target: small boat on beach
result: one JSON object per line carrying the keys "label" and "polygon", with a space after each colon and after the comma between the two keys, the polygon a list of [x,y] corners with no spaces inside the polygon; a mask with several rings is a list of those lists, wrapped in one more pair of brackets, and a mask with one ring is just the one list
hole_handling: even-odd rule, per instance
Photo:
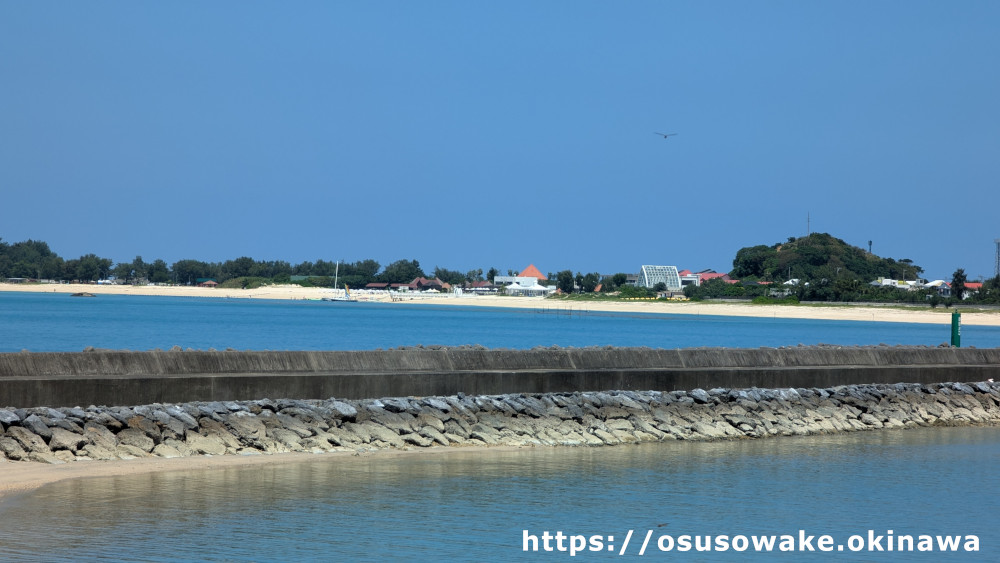
{"label": "small boat on beach", "polygon": [[[357,302],[357,299],[351,297],[349,287],[345,282],[345,292],[343,296],[336,295],[338,296],[323,297],[322,301],[341,302]],[[334,290],[336,291],[339,279],[339,262],[338,260],[335,272],[335,279]]]}
{"label": "small boat on beach", "polygon": [[323,301],[344,302],[357,302],[359,301],[351,296],[349,288],[347,284],[345,284],[345,295],[341,296],[337,296],[323,297],[322,299]]}

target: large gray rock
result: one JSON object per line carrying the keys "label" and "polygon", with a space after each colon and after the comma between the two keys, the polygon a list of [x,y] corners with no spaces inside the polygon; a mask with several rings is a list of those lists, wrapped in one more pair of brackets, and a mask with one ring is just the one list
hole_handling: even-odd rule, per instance
{"label": "large gray rock", "polygon": [[58,410],[67,417],[71,417],[82,421],[86,420],[88,416],[86,411],[78,407],[72,407],[68,408],[63,408]]}
{"label": "large gray rock", "polygon": [[141,430],[136,428],[125,428],[116,435],[119,448],[122,446],[129,446],[137,448],[146,453],[151,452],[155,444],[154,440]]}
{"label": "large gray rock", "polygon": [[[212,437],[218,439],[227,448],[234,450],[240,449],[242,445],[238,439],[233,435],[223,423],[207,417],[204,417],[198,420],[201,427],[201,433],[208,437]],[[189,431],[188,435],[194,433]]]}
{"label": "large gray rock", "polygon": [[6,409],[0,409],[0,422],[5,426],[21,422],[21,418],[14,412],[10,410]]}
{"label": "large gray rock", "polygon": [[185,429],[189,430],[198,428],[198,423],[196,419],[183,409],[176,406],[168,406],[163,409],[169,415],[183,424]]}
{"label": "large gray rock", "polygon": [[449,446],[453,442],[441,431],[439,431],[433,427],[429,426],[422,428],[418,434],[443,446]]}
{"label": "large gray rock", "polygon": [[303,449],[302,442],[305,438],[294,432],[281,428],[273,428],[268,431],[268,436],[281,443],[292,451],[299,451]]}
{"label": "large gray rock", "polygon": [[421,402],[430,407],[441,411],[446,413],[451,411],[452,407],[445,401],[441,399],[433,397],[424,398]]}
{"label": "large gray rock", "polygon": [[706,404],[712,401],[710,394],[703,389],[698,388],[691,391],[687,394],[697,403],[702,404]]}
{"label": "large gray rock", "polygon": [[296,433],[301,438],[306,438],[311,436],[315,433],[304,423],[295,417],[279,413],[263,419],[264,423],[269,429],[277,427]]}
{"label": "large gray rock", "polygon": [[339,418],[348,421],[354,422],[358,414],[357,408],[347,403],[337,400],[332,399],[327,402],[327,407]]}
{"label": "large gray rock", "polygon": [[80,434],[84,431],[81,425],[74,420],[67,418],[60,419],[51,421],[52,423],[51,429],[61,428],[70,432]]}
{"label": "large gray rock", "polygon": [[194,452],[198,454],[211,455],[222,455],[226,453],[226,446],[218,436],[203,436],[194,432],[189,432],[185,441],[186,445]]}
{"label": "large gray rock", "polygon": [[186,457],[179,450],[172,446],[162,443],[155,446],[152,452],[154,455],[165,458],[171,458]]}
{"label": "large gray rock", "polygon": [[21,421],[21,426],[46,439],[51,438],[52,432],[48,425],[36,414],[32,414]]}
{"label": "large gray rock", "polygon": [[173,448],[177,451],[184,457],[188,457],[196,454],[187,444],[184,439],[166,438],[162,445]]}
{"label": "large gray rock", "polygon": [[349,441],[353,443],[365,444],[370,443],[372,439],[371,434],[368,430],[369,425],[364,423],[353,423],[347,422],[333,432],[343,440]]}
{"label": "large gray rock", "polygon": [[49,453],[50,449],[42,437],[32,432],[26,428],[17,426],[12,426],[7,429],[7,435],[17,441],[26,451],[31,452]]}
{"label": "large gray rock", "polygon": [[0,452],[7,458],[11,460],[17,461],[26,459],[28,454],[19,442],[10,436],[0,436]]}
{"label": "large gray rock", "polygon": [[419,413],[411,424],[416,432],[423,428],[427,427],[431,427],[440,432],[444,432],[444,422],[436,416],[426,413]]}
{"label": "large gray rock", "polygon": [[150,457],[152,456],[151,452],[146,451],[142,448],[126,444],[119,444],[116,453],[119,459],[127,460],[130,459]]}
{"label": "large gray rock", "polygon": [[59,464],[63,464],[66,462],[49,452],[45,452],[31,451],[28,456],[29,461],[54,465]]}
{"label": "large gray rock", "polygon": [[395,413],[386,411],[377,412],[373,411],[371,416],[371,420],[389,429],[397,434],[406,434],[414,432],[417,425],[413,416],[406,412]]}
{"label": "large gray rock", "polygon": [[489,445],[498,445],[500,437],[496,430],[482,423],[475,423],[472,427],[469,437],[484,442]]}
{"label": "large gray rock", "polygon": [[126,423],[128,428],[141,431],[153,441],[154,445],[160,443],[162,439],[160,427],[153,421],[141,415],[137,415],[128,419]]}
{"label": "large gray rock", "polygon": [[125,407],[113,407],[106,410],[105,412],[120,422],[123,426],[127,425],[128,419],[136,415],[133,409]]}
{"label": "large gray rock", "polygon": [[259,417],[254,416],[244,412],[236,412],[225,419],[224,423],[231,433],[236,436],[240,443],[252,447],[259,448],[261,445],[261,440],[267,436],[266,427]]}
{"label": "large gray rock", "polygon": [[112,432],[115,432],[125,427],[123,423],[106,412],[102,411],[93,413],[84,424],[85,428],[89,424],[95,424],[107,429]]}
{"label": "large gray rock", "polygon": [[375,422],[368,421],[359,425],[365,427],[371,437],[372,441],[379,440],[393,447],[400,448],[405,445],[403,439],[395,432]]}
{"label": "large gray rock", "polygon": [[61,428],[53,428],[52,435],[49,441],[49,447],[53,450],[67,450],[72,452],[76,452],[80,448],[88,442],[82,434],[77,434]]}
{"label": "large gray rock", "polygon": [[117,439],[112,431],[105,427],[95,422],[87,421],[84,426],[83,436],[92,444],[110,452],[114,452],[118,444]]}
{"label": "large gray rock", "polygon": [[381,400],[384,410],[394,413],[402,413],[411,411],[411,406],[408,400],[401,398],[385,398]]}
{"label": "large gray rock", "polygon": [[102,461],[119,459],[116,453],[117,447],[110,449],[100,445],[91,444],[84,445],[79,453],[88,458],[94,460],[102,460]]}

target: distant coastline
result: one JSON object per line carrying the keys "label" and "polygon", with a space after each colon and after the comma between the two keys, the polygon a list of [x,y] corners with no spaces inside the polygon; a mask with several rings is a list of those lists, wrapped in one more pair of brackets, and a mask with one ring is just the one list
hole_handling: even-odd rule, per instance
{"label": "distant coastline", "polygon": [[[433,296],[420,295],[404,296],[401,301],[394,301],[384,292],[353,291],[351,295],[363,302],[402,303],[410,304],[501,307],[573,312],[609,312],[731,316],[769,318],[919,323],[948,325],[951,321],[950,309],[912,309],[889,307],[763,305],[744,303],[667,302],[661,301],[599,301],[587,302],[529,297],[516,297],[440,294]],[[334,290],[327,288],[309,288],[292,285],[266,286],[254,289],[231,289],[188,286],[151,286],[76,284],[20,284],[0,283],[0,291],[72,294],[85,292],[97,295],[127,295],[287,300],[318,300],[335,294]],[[1000,312],[978,312],[962,311],[963,325],[1000,326]]]}

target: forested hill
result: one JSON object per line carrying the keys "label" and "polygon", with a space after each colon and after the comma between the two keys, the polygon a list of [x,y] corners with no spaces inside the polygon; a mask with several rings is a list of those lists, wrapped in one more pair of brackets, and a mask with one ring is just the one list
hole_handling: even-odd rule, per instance
{"label": "forested hill", "polygon": [[741,280],[777,281],[782,282],[790,279],[813,280],[855,279],[865,281],[875,280],[880,277],[895,279],[916,279],[924,270],[909,259],[882,258],[825,233],[814,233],[805,237],[788,239],[788,241],[771,246],[761,245],[741,248],[736,255],[730,277]]}

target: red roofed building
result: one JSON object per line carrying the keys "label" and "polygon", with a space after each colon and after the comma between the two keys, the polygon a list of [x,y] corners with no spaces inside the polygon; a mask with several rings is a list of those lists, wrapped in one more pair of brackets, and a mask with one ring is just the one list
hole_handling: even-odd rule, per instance
{"label": "red roofed building", "polygon": [[698,273],[699,279],[699,284],[712,279],[720,278],[724,281],[728,282],[732,281],[728,274],[722,273]]}
{"label": "red roofed building", "polygon": [[699,286],[703,283],[709,280],[719,278],[727,282],[731,282],[732,281],[728,274],[722,273],[717,273],[712,270],[706,270],[699,272],[693,272],[690,270],[686,269],[679,272],[678,273],[681,279],[682,286],[692,285]]}
{"label": "red roofed building", "polygon": [[532,277],[536,278],[541,281],[545,281],[546,277],[532,264],[528,264],[530,265],[518,274],[518,277]]}
{"label": "red roofed building", "polygon": [[451,285],[437,278],[429,279],[422,277],[417,277],[409,285],[410,289],[414,291],[448,291],[451,289]]}

